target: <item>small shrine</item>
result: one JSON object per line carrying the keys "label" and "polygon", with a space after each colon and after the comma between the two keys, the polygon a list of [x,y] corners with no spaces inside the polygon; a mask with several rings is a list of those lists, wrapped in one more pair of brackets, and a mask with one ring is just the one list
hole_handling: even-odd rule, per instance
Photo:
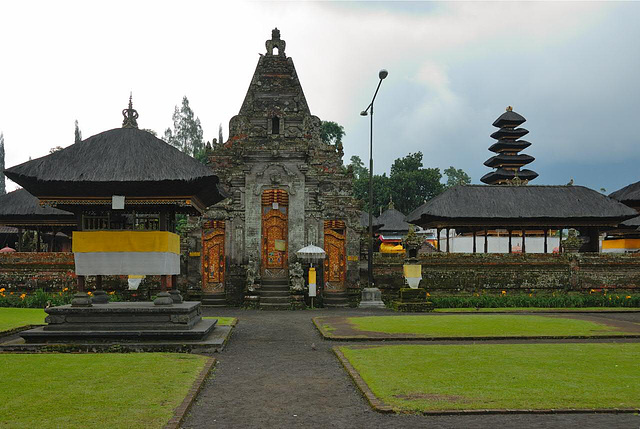
{"label": "small shrine", "polygon": [[527,183],[539,176],[537,173],[528,169],[522,169],[522,167],[534,161],[534,157],[520,152],[530,146],[530,142],[519,139],[529,133],[529,130],[518,127],[526,121],[524,117],[513,111],[510,105],[503,114],[494,121],[493,126],[500,129],[490,135],[498,141],[488,149],[497,154],[485,161],[484,165],[496,169],[479,179],[484,183],[492,185],[495,184],[507,184],[514,180],[520,183]]}
{"label": "small shrine", "polygon": [[[43,206],[70,212],[76,217],[77,229],[73,233],[72,242],[77,280],[77,290],[70,305],[47,308],[47,325],[20,333],[27,343],[74,341],[165,340],[204,339],[213,329],[217,320],[203,320],[200,315],[200,302],[184,302],[176,287],[176,277],[180,272],[180,238],[175,232],[176,213],[197,215],[223,198],[218,188],[218,177],[204,165],[137,126],[138,115],[130,98],[128,108],[123,110],[124,121],[122,127],[100,133],[51,154],[8,169],[5,174],[37,198]],[[102,277],[106,275],[160,276],[160,291],[153,302],[109,302],[109,297],[102,289]],[[87,276],[95,277],[95,289],[90,297],[85,286]]]}

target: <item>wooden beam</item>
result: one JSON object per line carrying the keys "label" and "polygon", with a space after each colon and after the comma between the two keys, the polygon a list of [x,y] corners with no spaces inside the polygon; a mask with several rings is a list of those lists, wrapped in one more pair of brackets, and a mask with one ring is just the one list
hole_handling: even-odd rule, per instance
{"label": "wooden beam", "polygon": [[449,238],[450,230],[448,226],[446,229],[446,239],[447,249],[447,253],[450,253],[450,243]]}
{"label": "wooden beam", "polygon": [[476,251],[476,231],[474,228],[473,233],[473,252],[475,255]]}
{"label": "wooden beam", "polygon": [[484,232],[484,253],[488,253],[488,237],[487,230],[485,227]]}

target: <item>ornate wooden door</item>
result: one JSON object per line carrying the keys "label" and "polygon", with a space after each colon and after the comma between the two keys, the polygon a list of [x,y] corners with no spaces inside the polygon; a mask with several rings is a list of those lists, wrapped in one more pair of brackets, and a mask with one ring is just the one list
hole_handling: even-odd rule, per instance
{"label": "ornate wooden door", "polygon": [[204,225],[202,235],[202,252],[201,256],[202,264],[202,274],[203,278],[202,285],[203,292],[209,293],[224,292],[225,260],[224,248],[225,244],[225,225],[224,221],[207,221]]}
{"label": "ornate wooden door", "polygon": [[346,242],[345,225],[343,221],[325,221],[324,247],[327,254],[324,263],[324,267],[326,290],[344,290],[346,277]]}
{"label": "ornate wooden door", "polygon": [[274,189],[264,191],[262,198],[262,271],[264,276],[269,277],[287,277],[288,255],[288,196],[287,191]]}

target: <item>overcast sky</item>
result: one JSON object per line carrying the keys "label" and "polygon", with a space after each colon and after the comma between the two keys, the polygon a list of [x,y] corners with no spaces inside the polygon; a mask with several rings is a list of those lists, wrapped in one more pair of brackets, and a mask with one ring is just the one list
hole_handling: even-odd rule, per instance
{"label": "overcast sky", "polygon": [[286,54],[293,59],[312,113],[345,126],[345,164],[355,154],[368,161],[368,119],[358,115],[368,104],[376,87],[378,69],[389,69],[375,104],[374,160],[376,173],[388,172],[393,159],[422,150],[426,166],[444,169],[451,165],[466,170],[475,184],[489,169],[482,164],[490,155],[492,123],[508,105],[525,117],[531,145],[525,152],[537,158],[529,167],[540,174],[535,184],[566,184],[572,177],[575,183],[610,192],[639,180],[640,150],[640,3],[502,3],[334,2],[310,3],[173,2],[1,1],[0,6],[0,129],[5,137],[7,167],[48,154],[50,148],[74,143],[74,121],[78,119],[84,138],[121,125],[121,113],[132,90],[141,128],[153,128],[161,136],[170,123],[174,107],[185,94],[202,122],[206,140],[216,137],[219,122],[227,138],[229,118],[238,113],[259,57],[275,26],[287,43]]}

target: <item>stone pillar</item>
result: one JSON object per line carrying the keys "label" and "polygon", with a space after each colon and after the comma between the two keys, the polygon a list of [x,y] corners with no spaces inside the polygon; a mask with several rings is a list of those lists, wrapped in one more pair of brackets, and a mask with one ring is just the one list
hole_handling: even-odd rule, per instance
{"label": "stone pillar", "polygon": [[178,289],[177,282],[177,275],[171,275],[169,278],[171,284],[171,288],[169,292],[170,295],[172,299],[173,303],[181,303],[183,302],[183,298],[180,293]]}
{"label": "stone pillar", "polygon": [[173,300],[171,296],[167,291],[167,287],[168,277],[167,275],[161,275],[160,287],[160,291],[157,295],[156,299],[154,301],[154,305],[173,305]]}
{"label": "stone pillar", "polygon": [[108,295],[106,293],[102,288],[102,275],[96,275],[96,290],[92,299],[92,303],[97,304],[107,304],[109,301]]}
{"label": "stone pillar", "polygon": [[87,307],[92,306],[92,301],[88,294],[84,291],[85,287],[85,276],[79,275],[77,277],[77,291],[72,300],[71,305],[75,307]]}

